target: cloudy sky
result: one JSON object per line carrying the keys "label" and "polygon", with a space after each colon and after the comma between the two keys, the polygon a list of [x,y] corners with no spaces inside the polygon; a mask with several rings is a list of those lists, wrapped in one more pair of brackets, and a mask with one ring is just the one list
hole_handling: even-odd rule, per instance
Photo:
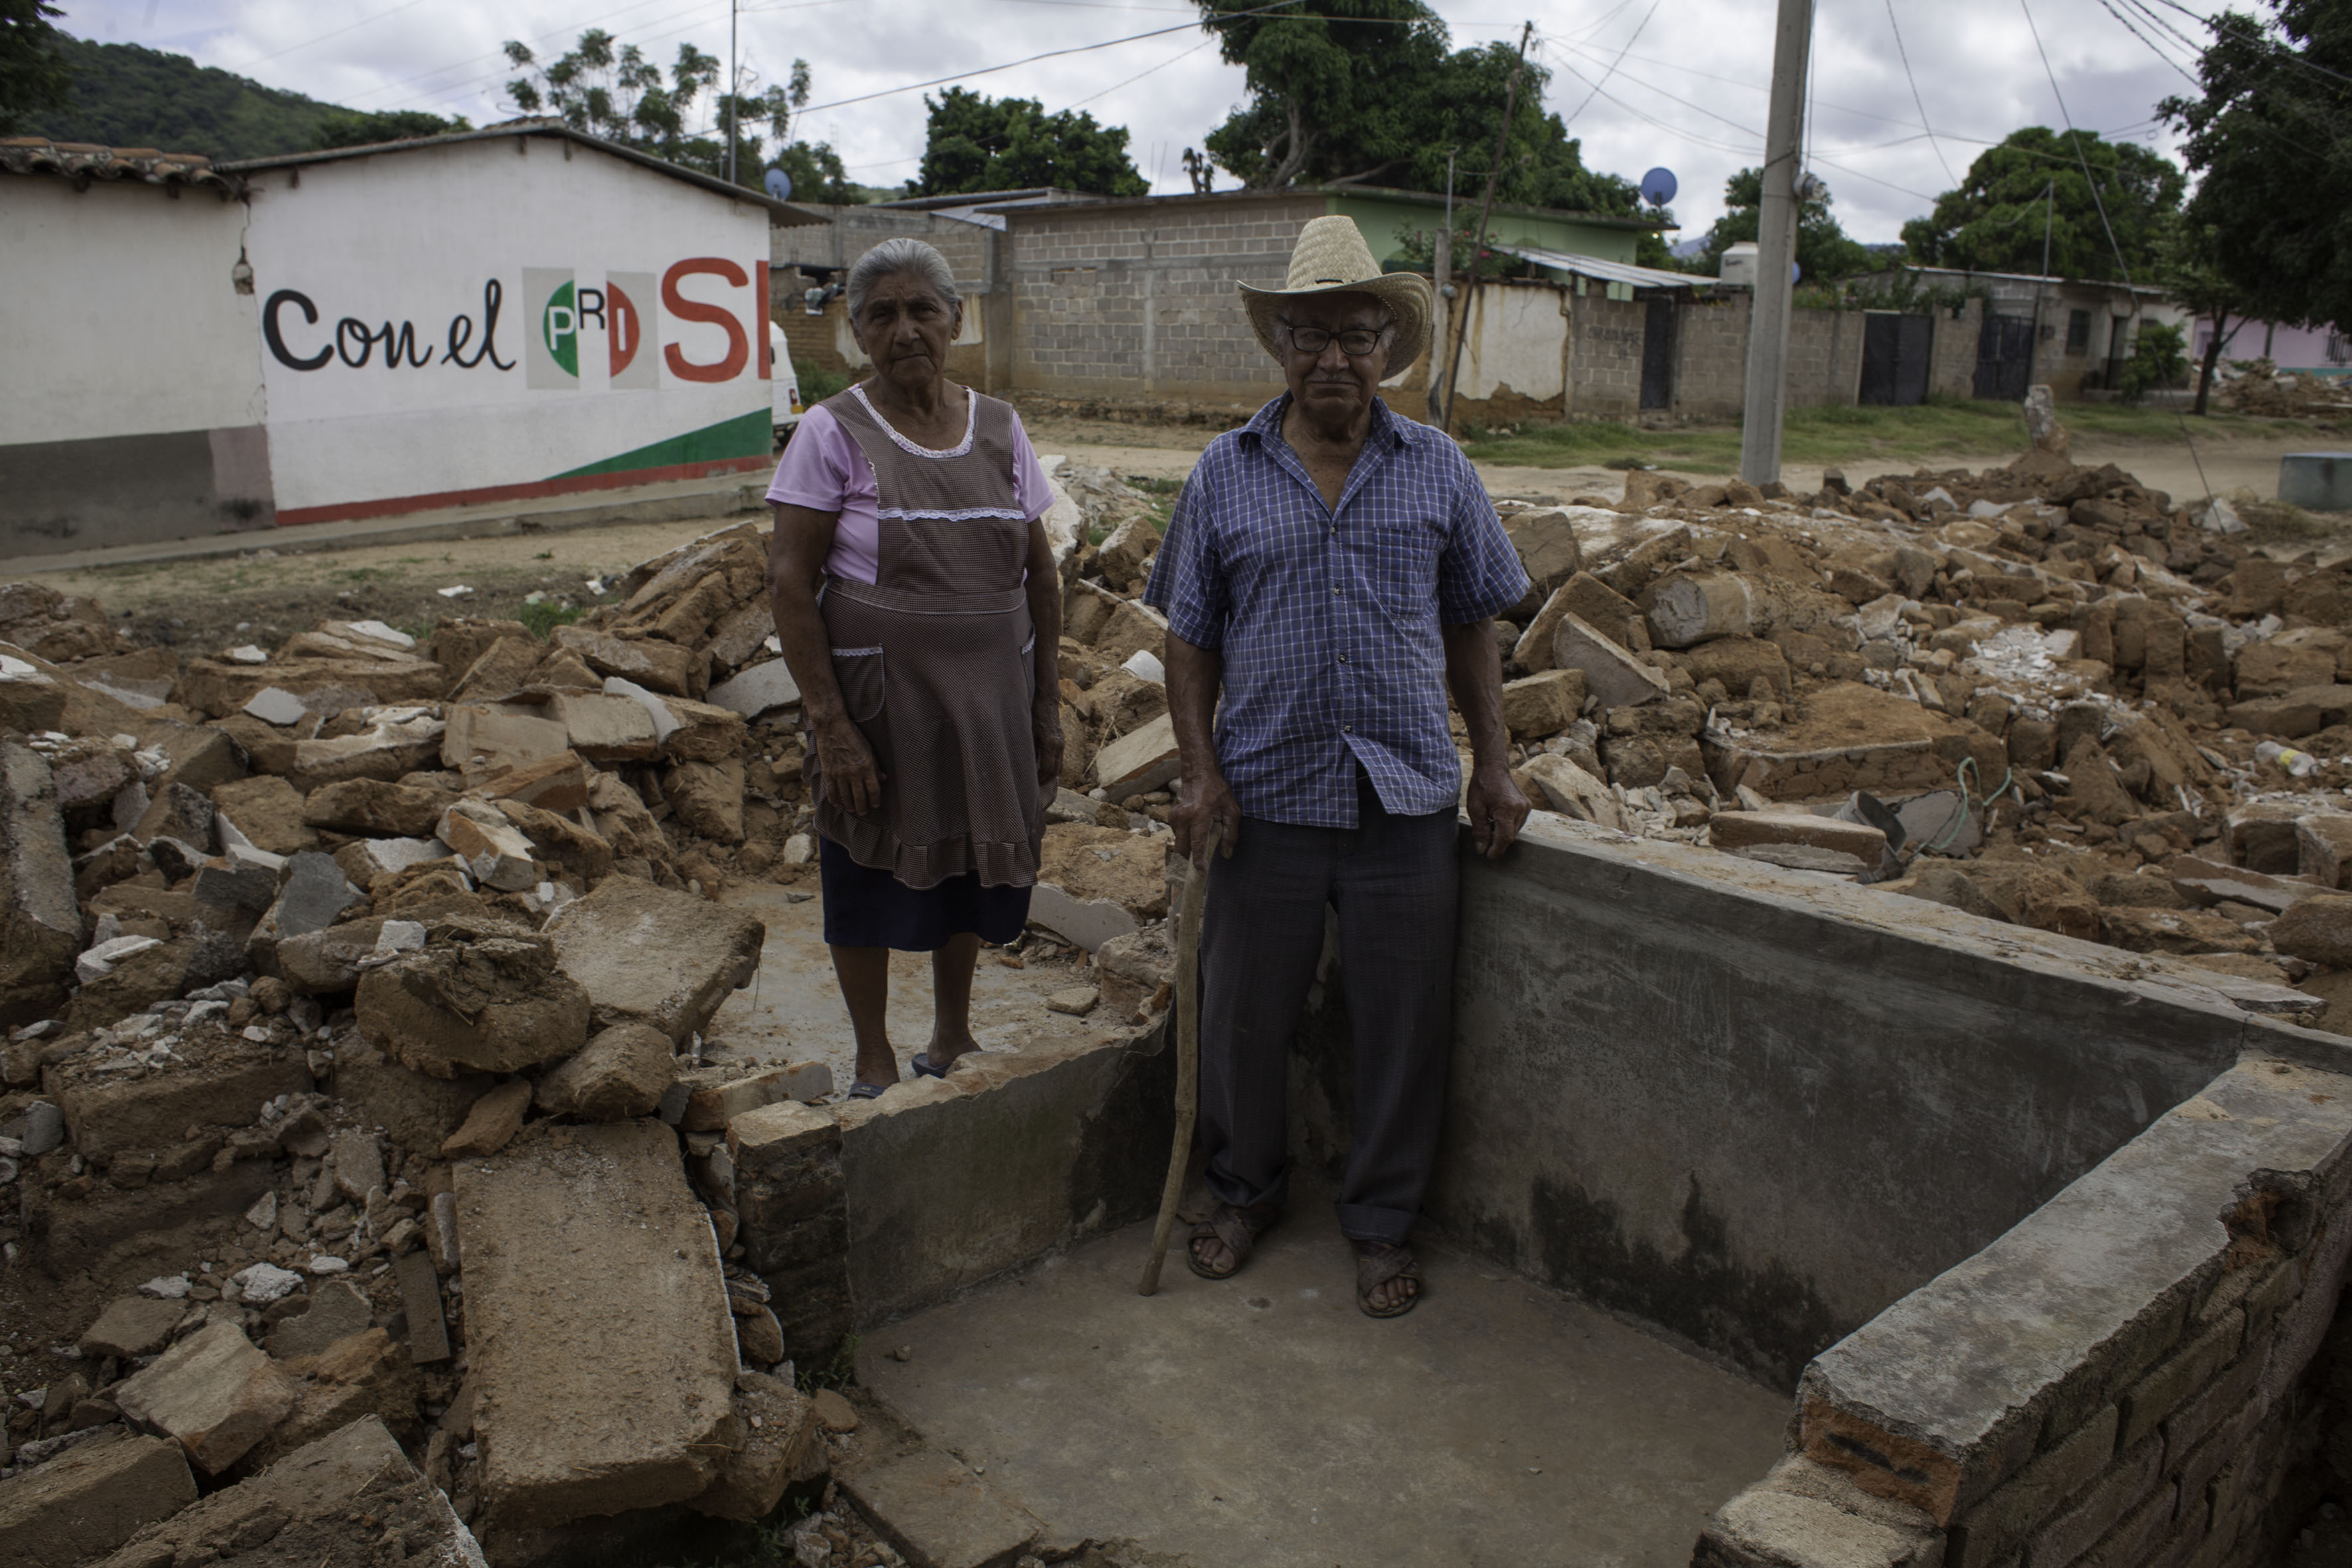
{"label": "cloudy sky", "polygon": [[[1829,184],[1848,232],[1865,241],[1890,240],[1956,179],[1983,145],[2024,124],[2063,125],[2057,92],[2078,126],[2171,150],[2171,135],[2150,119],[2162,96],[2185,89],[2193,50],[2147,20],[2148,9],[2192,39],[2213,1],[2027,0],[2057,82],[2055,94],[2021,4],[1998,0],[1819,0],[1809,132],[1813,167]],[[909,86],[947,77],[991,94],[1040,98],[1050,110],[1077,106],[1131,130],[1134,162],[1160,193],[1188,189],[1180,160],[1243,98],[1242,72],[1219,62],[1183,0],[738,0],[740,57],[751,90],[784,77],[795,57],[810,61],[815,91],[802,133],[834,143],[859,182],[891,185],[913,174],[924,142],[923,94]],[[488,123],[511,115],[501,41],[518,37],[551,60],[585,27],[601,26],[666,62],[684,40],[725,58],[730,0],[63,0],[66,30],[103,42],[140,42],[320,99],[363,109],[420,109]],[[1725,177],[1760,160],[1775,5],[1762,0],[1434,0],[1459,46],[1516,37],[1529,19],[1551,77],[1546,106],[1570,119],[1590,165],[1632,176],[1663,164],[1681,181],[1675,214],[1693,237],[1719,214]],[[1049,50],[1082,50],[1014,65]]]}

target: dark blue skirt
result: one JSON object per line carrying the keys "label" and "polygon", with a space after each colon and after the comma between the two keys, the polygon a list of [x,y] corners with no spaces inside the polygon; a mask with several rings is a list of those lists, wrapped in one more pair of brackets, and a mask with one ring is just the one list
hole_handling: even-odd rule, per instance
{"label": "dark blue skirt", "polygon": [[951,878],[929,889],[913,889],[887,871],[859,865],[842,846],[819,835],[824,942],[833,946],[880,947],[910,952],[935,952],[962,933],[975,933],[987,942],[1007,945],[1020,936],[1027,922],[1032,889],[1027,887],[983,887],[976,871]]}

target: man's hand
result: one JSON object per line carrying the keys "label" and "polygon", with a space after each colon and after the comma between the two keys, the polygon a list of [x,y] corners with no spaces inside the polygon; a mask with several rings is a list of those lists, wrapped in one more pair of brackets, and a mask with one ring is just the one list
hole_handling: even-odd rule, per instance
{"label": "man's hand", "polygon": [[1516,839],[1530,811],[1530,803],[1511,778],[1507,767],[1489,763],[1475,768],[1470,780],[1465,803],[1475,842],[1488,859],[1498,859]]}
{"label": "man's hand", "polygon": [[1221,858],[1231,858],[1238,838],[1240,816],[1237,803],[1221,773],[1211,771],[1200,775],[1186,773],[1170,817],[1176,852],[1206,870],[1205,851],[1212,825],[1219,829]]}
{"label": "man's hand", "polygon": [[838,716],[817,727],[814,739],[817,751],[820,778],[830,798],[853,816],[862,816],[879,806],[881,777],[871,748],[856,725],[845,717]]}

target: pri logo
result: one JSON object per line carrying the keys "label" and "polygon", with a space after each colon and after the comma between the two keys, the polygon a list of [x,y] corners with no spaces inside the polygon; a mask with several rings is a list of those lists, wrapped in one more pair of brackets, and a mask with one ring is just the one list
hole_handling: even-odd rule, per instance
{"label": "pri logo", "polygon": [[[607,386],[614,390],[656,389],[664,364],[680,381],[723,384],[743,374],[751,366],[753,331],[764,330],[765,263],[750,271],[724,258],[693,258],[675,263],[663,277],[648,272],[610,272],[603,288],[580,285],[570,269],[524,268],[526,385],[536,390],[576,390],[582,385],[582,337],[593,331],[604,337]],[[675,321],[717,330],[699,341],[699,353],[716,352],[716,358],[691,358],[675,341],[656,350],[656,318],[647,312],[656,302]],[[707,301],[683,293],[683,280],[706,275],[717,278],[722,291],[741,290],[751,298],[751,331],[733,302]],[[761,353],[756,374],[763,380],[770,374],[766,353]]]}

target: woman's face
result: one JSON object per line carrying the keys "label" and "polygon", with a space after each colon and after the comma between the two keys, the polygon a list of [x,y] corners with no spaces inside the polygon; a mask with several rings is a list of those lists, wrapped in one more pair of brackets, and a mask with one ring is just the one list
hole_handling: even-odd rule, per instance
{"label": "woman's face", "polygon": [[909,392],[926,391],[945,374],[949,347],[961,331],[961,303],[945,301],[919,273],[901,270],[880,279],[871,287],[852,322],[854,336],[880,375]]}

